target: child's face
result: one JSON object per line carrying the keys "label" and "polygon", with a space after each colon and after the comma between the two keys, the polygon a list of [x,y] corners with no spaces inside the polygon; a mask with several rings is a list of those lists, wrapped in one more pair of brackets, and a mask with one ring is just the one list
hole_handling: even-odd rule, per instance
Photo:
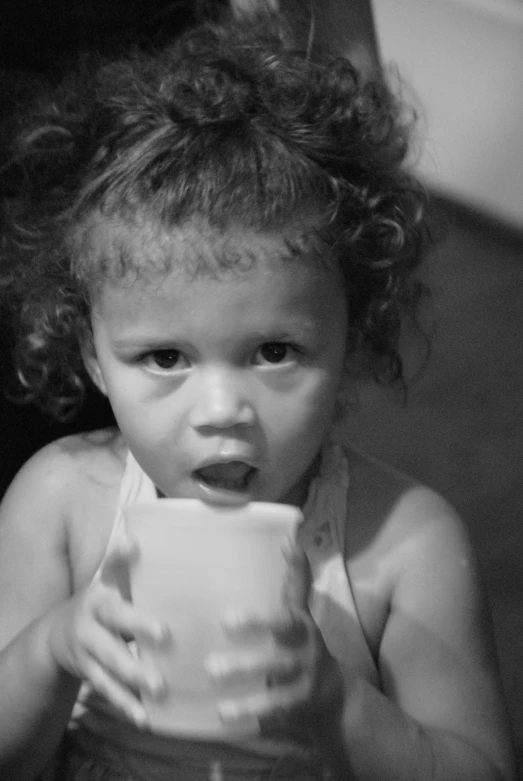
{"label": "child's face", "polygon": [[[166,497],[196,497],[211,503],[243,503],[249,500],[302,503],[309,474],[330,427],[343,375],[347,327],[346,302],[340,275],[308,257],[291,258],[282,235],[231,229],[225,236],[179,229],[169,235],[167,251],[173,259],[173,269],[160,278],[105,282],[95,299],[92,315],[95,355],[89,366],[97,384],[108,396],[122,434],[138,462]],[[234,269],[195,273],[187,270],[192,257],[210,256],[217,251],[242,260]]]}

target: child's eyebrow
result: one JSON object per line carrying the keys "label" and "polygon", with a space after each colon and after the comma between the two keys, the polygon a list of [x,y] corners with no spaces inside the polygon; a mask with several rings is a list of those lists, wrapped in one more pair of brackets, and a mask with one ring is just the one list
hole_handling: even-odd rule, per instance
{"label": "child's eyebrow", "polygon": [[290,325],[283,328],[274,327],[269,329],[265,332],[260,331],[254,335],[261,339],[265,339],[269,338],[272,341],[294,337],[297,335],[304,336],[316,334],[319,328],[317,323],[307,320],[298,320],[292,322]]}
{"label": "child's eyebrow", "polygon": [[[301,338],[306,339],[315,337],[321,328],[313,319],[297,317],[279,324],[269,325],[265,328],[254,328],[238,335],[238,339],[251,343]],[[190,334],[174,333],[167,334],[163,333],[158,334],[135,331],[123,336],[111,338],[111,343],[114,349],[120,351],[132,351],[138,349],[171,349],[175,346],[182,349],[191,341]]]}
{"label": "child's eyebrow", "polygon": [[297,333],[316,333],[319,326],[315,319],[305,315],[299,315],[291,316],[283,316],[281,319],[262,327],[258,327],[254,323],[251,331],[245,333],[248,338],[270,339],[274,340],[281,338],[291,337]]}
{"label": "child's eyebrow", "polygon": [[143,336],[137,335],[131,335],[127,337],[111,339],[111,343],[114,349],[121,351],[131,351],[137,349],[151,348],[158,349],[166,349],[173,348],[173,344],[182,343],[174,336],[157,336],[144,334]]}

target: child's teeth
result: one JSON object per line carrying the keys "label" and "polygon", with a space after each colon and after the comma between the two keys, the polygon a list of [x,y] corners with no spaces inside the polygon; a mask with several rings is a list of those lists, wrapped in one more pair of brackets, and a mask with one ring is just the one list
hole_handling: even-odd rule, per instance
{"label": "child's teeth", "polygon": [[230,462],[214,464],[204,467],[198,471],[199,476],[209,484],[232,490],[239,490],[245,488],[248,480],[253,470],[250,466],[242,462]]}

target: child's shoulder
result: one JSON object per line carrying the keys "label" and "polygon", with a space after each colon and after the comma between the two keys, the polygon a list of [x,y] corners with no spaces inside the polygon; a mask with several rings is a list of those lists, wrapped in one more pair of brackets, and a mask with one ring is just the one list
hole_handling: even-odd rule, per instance
{"label": "child's shoulder", "polygon": [[123,471],[126,450],[120,434],[116,429],[109,428],[100,430],[69,435],[50,442],[34,454],[23,466],[13,481],[13,488],[19,483],[26,488],[30,486],[55,495],[57,491],[63,495],[76,494],[87,483],[92,485],[93,481],[102,486],[109,486],[112,481],[118,481]]}
{"label": "child's shoulder", "polygon": [[126,450],[120,435],[114,428],[71,435],[53,441],[38,451],[23,465],[8,489],[2,503],[3,515],[31,517],[32,508],[37,509],[39,515],[53,516],[57,523],[74,518],[87,508],[102,502],[117,493],[123,472]]}
{"label": "child's shoulder", "polygon": [[115,430],[108,430],[72,435],[51,442],[32,456],[20,470],[5,494],[0,509],[0,521],[4,543],[4,556],[10,550],[29,551],[28,555],[48,553],[53,565],[66,560],[75,586],[87,581],[98,565],[110,535],[124,469],[126,449],[120,436]]}

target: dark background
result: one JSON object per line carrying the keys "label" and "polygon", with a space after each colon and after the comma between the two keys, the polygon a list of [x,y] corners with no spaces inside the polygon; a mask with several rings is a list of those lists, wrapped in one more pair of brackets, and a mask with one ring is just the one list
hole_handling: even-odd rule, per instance
{"label": "dark background", "polygon": [[223,5],[219,0],[112,0],[3,0],[0,21],[0,62],[4,67],[30,69],[52,73],[56,71],[68,56],[85,47],[108,47],[124,39],[150,39],[154,36],[172,34],[181,29],[194,18],[197,12],[207,7]]}

